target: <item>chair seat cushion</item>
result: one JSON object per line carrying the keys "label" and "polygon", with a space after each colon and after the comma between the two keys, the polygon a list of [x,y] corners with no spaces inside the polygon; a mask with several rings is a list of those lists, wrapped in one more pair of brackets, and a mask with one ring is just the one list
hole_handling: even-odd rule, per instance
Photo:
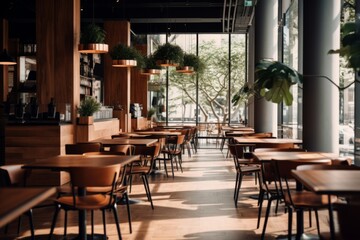
{"label": "chair seat cushion", "polygon": [[[328,195],[324,195],[316,194],[312,192],[308,191],[292,191],[291,194],[291,198],[293,202],[295,208],[320,208],[322,207],[327,208],[329,203],[328,199]],[[331,196],[330,200],[333,204],[337,199],[336,196]],[[285,202],[289,203],[290,201],[289,196],[285,194]]]}
{"label": "chair seat cushion", "polygon": [[[110,195],[100,194],[95,194],[91,195],[88,195],[79,197],[78,195],[76,198],[76,206],[74,206],[78,209],[92,210],[93,209],[100,209],[109,205],[110,200],[111,196]],[[62,205],[64,205],[70,207],[74,207],[73,202],[73,196],[64,196],[57,199],[56,202]]]}

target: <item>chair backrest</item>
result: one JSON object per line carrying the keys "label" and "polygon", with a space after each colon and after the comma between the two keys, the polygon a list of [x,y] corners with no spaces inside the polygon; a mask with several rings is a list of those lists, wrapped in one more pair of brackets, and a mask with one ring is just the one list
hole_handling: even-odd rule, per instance
{"label": "chair backrest", "polygon": [[88,152],[100,152],[102,149],[102,144],[97,142],[84,142],[84,143],[66,144],[65,146],[65,150],[66,154],[82,154]]}
{"label": "chair backrest", "polygon": [[112,135],[111,137],[112,139],[117,138],[128,138],[131,136],[129,134],[121,133],[120,134]]}
{"label": "chair backrest", "polygon": [[294,205],[293,202],[291,195],[291,191],[289,183],[289,180],[293,180],[294,178],[291,171],[302,165],[314,165],[316,164],[331,165],[331,159],[305,159],[303,160],[271,160],[270,165],[272,168],[274,172],[276,186],[279,188],[283,195],[285,200],[285,203],[290,205]]}
{"label": "chair backrest", "polygon": [[135,146],[133,145],[129,145],[130,144],[126,145],[114,145],[110,146],[110,147],[109,151],[113,152],[117,152],[122,153],[125,155],[134,155],[135,150]]}
{"label": "chair backrest", "polygon": [[252,133],[244,135],[247,137],[265,138],[272,138],[273,136],[272,132],[262,132],[260,133]]}
{"label": "chair backrest", "polygon": [[69,171],[70,175],[70,179],[72,186],[77,187],[105,187],[112,186],[115,182],[115,181],[118,176],[120,168],[120,164],[115,165],[100,167],[81,167],[71,168]]}
{"label": "chair backrest", "polygon": [[20,186],[24,186],[25,184],[26,174],[27,170],[23,169],[21,164],[18,164],[14,165],[6,165],[0,166],[0,187],[7,187]]}
{"label": "chair backrest", "polygon": [[275,168],[277,177],[280,179],[286,179],[284,180],[294,179],[293,175],[292,175],[291,171],[302,165],[312,165],[316,164],[331,165],[331,159],[304,159],[302,160],[271,160],[271,165],[272,163]]}
{"label": "chair backrest", "polygon": [[352,165],[352,160],[350,158],[344,157],[340,157],[342,158],[332,159],[332,165]]}
{"label": "chair backrest", "polygon": [[150,161],[150,164],[144,166],[148,166],[148,170],[150,171],[154,165],[155,163],[155,158],[160,154],[158,153],[160,150],[160,145],[158,142],[157,144],[150,146],[138,146],[135,150],[135,155],[140,155],[140,159],[146,161]]}

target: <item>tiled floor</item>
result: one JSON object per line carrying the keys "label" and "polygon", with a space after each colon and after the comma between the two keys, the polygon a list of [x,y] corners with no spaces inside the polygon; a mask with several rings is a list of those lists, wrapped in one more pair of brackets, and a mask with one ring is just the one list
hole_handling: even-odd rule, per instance
{"label": "tiled floor", "polygon": [[[245,177],[240,194],[238,208],[235,208],[233,200],[233,192],[235,172],[234,172],[232,159],[226,158],[226,149],[223,154],[219,149],[202,149],[190,158],[184,155],[183,164],[184,172],[176,171],[175,178],[166,178],[163,170],[149,178],[155,209],[151,209],[149,202],[145,201],[146,197],[143,186],[139,179],[134,183],[130,197],[135,200],[140,200],[140,203],[131,205],[133,233],[129,233],[126,211],[125,206],[119,206],[119,212],[123,239],[210,239],[241,239],[248,240],[261,238],[262,220],[260,229],[256,229],[258,207],[257,200],[249,197],[259,192],[252,176]],[[266,239],[273,239],[277,236],[286,234],[287,226],[287,214],[284,214],[284,209],[280,206],[279,213],[276,217],[273,211],[269,220]],[[53,213],[52,208],[34,210],[36,233],[43,236],[37,239],[46,239],[44,235],[48,233]],[[109,239],[117,239],[116,231],[112,214],[108,213],[107,218],[107,229]],[[73,234],[77,233],[77,214],[69,213],[68,233]],[[96,215],[96,233],[102,233],[103,229],[100,211]],[[327,224],[327,212],[320,213],[322,218],[321,231],[328,231]],[[61,236],[63,232],[63,220],[62,215],[57,222],[56,234]],[[316,233],[314,220],[313,228],[308,228],[308,223],[305,223],[307,233]],[[29,231],[24,231],[22,236],[29,236]],[[23,224],[28,221],[24,217]],[[28,230],[25,225],[23,230]],[[296,222],[294,218],[294,228]]]}

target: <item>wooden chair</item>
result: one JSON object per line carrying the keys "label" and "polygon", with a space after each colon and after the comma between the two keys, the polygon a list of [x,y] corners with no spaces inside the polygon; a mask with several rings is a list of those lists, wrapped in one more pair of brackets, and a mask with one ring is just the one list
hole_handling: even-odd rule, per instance
{"label": "wooden chair", "polygon": [[[306,164],[308,165],[313,164],[318,164],[331,165],[331,159],[307,159],[305,160],[271,160],[270,164],[274,170],[276,183],[280,190],[288,213],[288,239],[291,239],[292,231],[292,215],[293,211],[306,210],[310,209],[315,211],[318,233],[320,236],[320,228],[318,218],[317,209],[327,209],[329,203],[327,198],[309,191],[300,191],[298,188],[295,192],[290,186],[290,181],[295,181],[290,171],[297,168],[298,166]],[[261,239],[265,238],[266,227],[270,209],[268,208],[266,213],[262,235],[261,234]],[[331,198],[331,201],[335,201],[337,198]]]}
{"label": "wooden chair", "polygon": [[239,144],[228,144],[228,146],[230,153],[233,157],[236,172],[236,176],[234,192],[234,199],[235,205],[237,208],[238,196],[241,188],[242,180],[244,175],[253,174],[255,174],[255,178],[259,178],[260,169],[259,165],[254,165],[254,162],[250,159],[245,159],[244,156],[244,147],[248,146],[247,145]]}
{"label": "wooden chair", "polygon": [[159,155],[160,151],[160,143],[156,143],[155,145],[151,146],[138,146],[135,150],[135,155],[140,155],[140,159],[139,164],[135,165],[133,165],[127,173],[129,177],[129,182],[131,186],[132,182],[132,176],[135,175],[139,175],[142,179],[147,197],[149,202],[151,203],[151,208],[154,209],[151,193],[148,180],[148,176],[154,168],[155,160],[158,155]]}
{"label": "wooden chair", "polygon": [[[126,183],[126,178],[125,180],[127,170],[131,167],[126,165],[120,169],[119,176],[119,178],[117,179],[114,191],[114,195],[115,195],[117,200],[117,204],[122,204],[124,199],[127,208],[129,227],[129,232],[132,233],[132,229],[131,214],[129,199],[128,194],[128,186]],[[125,149],[125,152],[119,151],[92,152],[84,153],[84,155],[127,155],[127,149]],[[85,189],[87,192],[92,194],[97,193],[109,193],[111,189],[108,187],[104,188],[96,187],[89,187]],[[64,224],[64,228],[66,231],[66,224]],[[134,145],[130,145],[128,146],[132,146]],[[92,214],[93,216],[93,211]]]}
{"label": "wooden chair", "polygon": [[[22,165],[21,164],[18,164],[14,165],[6,165],[0,166],[0,187],[21,187],[25,186],[26,178],[27,174],[26,170],[22,169]],[[34,239],[35,233],[34,234],[33,214],[32,209],[31,209],[24,214],[29,218],[29,222],[31,234],[31,238]],[[21,217],[19,217],[18,222],[18,226],[17,233],[18,235],[21,230]],[[6,225],[5,229],[5,233],[7,233],[7,229],[8,227]],[[1,197],[5,197],[7,196],[3,196]]]}
{"label": "wooden chair", "polygon": [[158,158],[159,161],[163,161],[166,174],[168,177],[168,172],[166,162],[170,161],[172,173],[172,177],[174,178],[174,160],[177,168],[178,170],[178,164],[180,167],[181,172],[183,172],[182,165],[182,154],[183,144],[185,137],[185,135],[177,135],[179,136],[171,137],[167,138],[166,141],[165,145],[161,152],[163,154],[163,158]]}
{"label": "wooden chair", "polygon": [[[57,217],[60,209],[89,211],[101,210],[103,215],[104,227],[104,233],[106,236],[105,211],[109,209],[113,211],[119,239],[122,239],[118,217],[117,210],[116,198],[114,194],[115,190],[116,182],[119,176],[120,165],[112,165],[114,166],[102,167],[82,167],[74,168],[69,170],[72,188],[72,196],[61,196],[55,200],[56,205],[57,207],[53,218],[49,238],[51,239],[52,237]],[[110,188],[109,193],[100,193],[84,195],[79,195],[77,189],[85,189],[88,187],[93,187]],[[94,232],[92,227],[92,234],[94,238]]]}
{"label": "wooden chair", "polygon": [[134,155],[135,150],[135,146],[134,145],[130,145],[129,144],[125,145],[114,145],[110,146],[109,150],[110,152],[123,153],[125,155]]}
{"label": "wooden chair", "polygon": [[101,143],[91,142],[85,142],[81,143],[67,144],[65,146],[65,153],[68,154],[82,154],[86,152],[100,152],[102,149],[102,145]]}

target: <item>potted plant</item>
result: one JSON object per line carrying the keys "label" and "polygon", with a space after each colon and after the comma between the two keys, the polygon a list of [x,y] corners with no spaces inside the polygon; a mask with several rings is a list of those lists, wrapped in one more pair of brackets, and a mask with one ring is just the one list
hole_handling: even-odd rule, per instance
{"label": "potted plant", "polygon": [[341,31],[342,31],[341,48],[335,50],[331,50],[327,53],[332,54],[339,54],[347,59],[347,67],[352,68],[356,71],[360,71],[360,34],[355,32],[357,27],[355,22],[347,22],[342,26]]}
{"label": "potted plant", "polygon": [[182,49],[177,45],[174,45],[169,43],[165,43],[165,44],[159,46],[157,50],[154,53],[154,57],[158,65],[163,66],[178,66],[182,63],[183,57],[184,54]]}
{"label": "potted plant", "polygon": [[93,97],[87,96],[86,98],[81,101],[79,106],[77,109],[78,112],[80,116],[79,119],[79,124],[84,124],[86,125],[93,124],[93,114],[101,109],[101,104]]}
{"label": "potted plant", "polygon": [[205,67],[204,63],[201,60],[198,55],[186,53],[184,55],[182,64],[178,67],[176,69],[177,72],[184,73],[203,72]]}
{"label": "potted plant", "polygon": [[137,60],[142,61],[141,59],[142,57],[140,53],[134,48],[126,45],[122,43],[120,43],[115,46],[114,47],[110,53],[111,59],[112,57],[113,62],[112,66],[115,67],[130,67],[137,66]]}
{"label": "potted plant", "polygon": [[156,60],[154,59],[153,55],[148,55],[150,56],[146,56],[142,59],[144,59],[144,64],[142,68],[141,74],[146,75],[159,75],[161,72],[161,68],[160,66],[156,64]]}
{"label": "potted plant", "polygon": [[81,34],[80,39],[80,43],[78,48],[80,53],[104,53],[108,52],[108,45],[104,43],[105,37],[106,37],[106,33],[104,29],[103,29],[99,26],[93,23],[87,25],[84,30]]}
{"label": "potted plant", "polygon": [[249,85],[242,88],[233,96],[232,101],[233,103],[237,103],[240,98],[239,96],[244,95],[244,93],[251,95],[254,93],[263,97],[268,101],[271,101],[275,103],[280,103],[282,100],[289,107],[293,101],[293,97],[290,91],[290,87],[295,84],[303,82],[303,77],[295,70],[280,62],[276,61],[263,59],[255,65],[255,80],[252,86]]}

